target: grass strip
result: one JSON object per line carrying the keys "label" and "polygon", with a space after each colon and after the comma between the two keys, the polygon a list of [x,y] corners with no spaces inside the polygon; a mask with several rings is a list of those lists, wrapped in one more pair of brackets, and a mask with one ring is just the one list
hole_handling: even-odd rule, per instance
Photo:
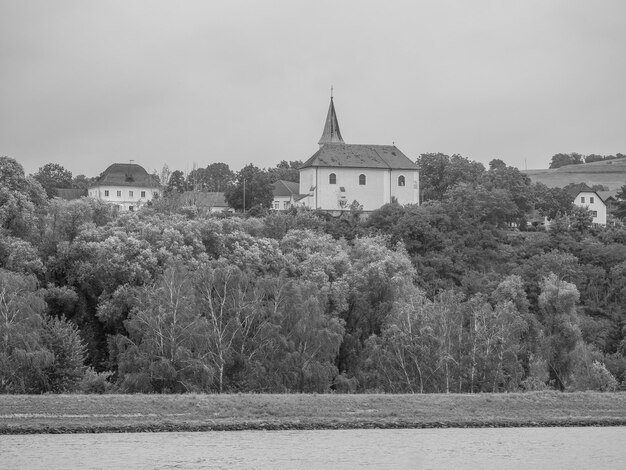
{"label": "grass strip", "polygon": [[156,432],[234,430],[381,429],[455,427],[626,426],[626,393],[606,393],[584,392],[577,393],[533,392],[508,394],[350,395],[278,395],[246,394],[202,395],[0,395],[0,434],[126,432]]}

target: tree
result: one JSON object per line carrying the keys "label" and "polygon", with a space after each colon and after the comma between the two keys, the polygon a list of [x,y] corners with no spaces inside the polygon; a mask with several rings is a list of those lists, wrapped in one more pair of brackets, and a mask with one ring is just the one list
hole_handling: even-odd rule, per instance
{"label": "tree", "polygon": [[483,165],[456,154],[451,157],[441,153],[430,153],[426,154],[421,154],[417,161],[417,163],[420,168],[420,175],[423,200],[441,200],[447,190],[460,183],[472,183],[477,182],[482,174],[485,170]]}
{"label": "tree", "polygon": [[12,235],[23,238],[33,234],[37,227],[39,218],[47,203],[45,191],[38,181],[31,177],[26,177],[22,166],[13,159],[6,157],[0,157],[0,229],[6,229]]}
{"label": "tree", "polygon": [[179,170],[175,170],[175,171],[171,173],[170,177],[167,183],[166,191],[169,193],[175,192],[180,193],[184,192],[186,190],[187,186],[183,172]]}
{"label": "tree", "polygon": [[39,168],[38,172],[33,175],[36,180],[40,183],[45,190],[49,199],[56,195],[55,190],[57,188],[68,188],[72,187],[72,173],[59,164],[55,163],[49,163]]}
{"label": "tree", "polygon": [[214,192],[225,192],[233,183],[235,177],[234,173],[230,169],[228,164],[219,162],[210,164],[206,167],[204,185],[204,190]]}
{"label": "tree", "polygon": [[127,321],[128,336],[116,335],[114,344],[119,365],[119,381],[121,389],[130,392],[143,392],[176,393],[193,391],[204,392],[209,391],[213,381],[214,371],[206,359],[206,323],[196,308],[193,287],[188,273],[184,268],[170,267],[165,272],[159,283],[152,287],[145,287],[140,294],[139,307],[133,310]]}
{"label": "tree", "polygon": [[289,181],[299,183],[299,169],[302,165],[302,161],[293,161],[287,162],[286,160],[282,160],[276,167],[268,169],[268,173],[271,181],[273,183],[279,180]]}
{"label": "tree", "polygon": [[559,168],[563,166],[583,163],[583,156],[577,153],[563,154],[565,153],[559,153],[552,156],[551,162],[549,168],[554,169]]}
{"label": "tree", "polygon": [[544,357],[547,362],[549,378],[555,388],[562,391],[565,389],[573,363],[571,354],[581,339],[580,331],[577,325],[576,305],[580,297],[579,292],[575,285],[561,280],[556,274],[551,273],[541,281],[541,294],[538,299],[541,310],[540,320],[543,325],[543,334],[542,346]]}
{"label": "tree", "polygon": [[[226,200],[230,206],[237,210],[249,210],[256,206],[269,209],[273,199],[271,182],[267,173],[253,165],[249,164],[237,173],[235,184],[226,190],[225,195]],[[244,199],[244,187],[245,189],[245,202]]]}

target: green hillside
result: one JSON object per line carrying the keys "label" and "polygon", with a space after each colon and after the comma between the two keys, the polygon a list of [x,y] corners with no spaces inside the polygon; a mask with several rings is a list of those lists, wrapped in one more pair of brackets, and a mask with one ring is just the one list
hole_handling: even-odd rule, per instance
{"label": "green hillside", "polygon": [[608,190],[616,190],[626,183],[626,159],[618,159],[575,165],[569,165],[561,167],[557,169],[534,169],[521,171],[530,177],[533,182],[540,182],[550,187],[564,187],[571,183],[585,183],[590,186],[600,184],[608,187]]}

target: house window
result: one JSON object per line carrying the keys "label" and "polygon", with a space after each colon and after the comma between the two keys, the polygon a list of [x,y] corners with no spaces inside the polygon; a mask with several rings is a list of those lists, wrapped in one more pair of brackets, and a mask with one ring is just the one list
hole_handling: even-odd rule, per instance
{"label": "house window", "polygon": [[597,217],[598,214],[597,211],[590,211],[590,212],[592,216],[593,217]]}
{"label": "house window", "polygon": [[274,201],[273,204],[275,210],[279,210],[280,206],[280,202],[278,201]]}
{"label": "house window", "polygon": [[329,176],[329,184],[336,184],[336,175],[335,173],[331,173]]}
{"label": "house window", "polygon": [[129,206],[129,211],[132,212],[134,211],[134,207],[133,206]]}
{"label": "house window", "polygon": [[594,197],[590,197],[590,204],[593,204],[594,202]]}
{"label": "house window", "polygon": [[405,177],[402,175],[398,177],[398,186],[404,187],[405,185]]}
{"label": "house window", "polygon": [[583,203],[584,205],[585,201],[585,197],[583,196],[581,196],[581,203]]}
{"label": "house window", "polygon": [[117,197],[121,197],[122,196],[122,192],[123,191],[119,190],[117,192]]}
{"label": "house window", "polygon": [[366,185],[366,175],[362,174],[360,175],[359,176],[359,185]]}
{"label": "house window", "polygon": [[144,198],[146,197],[146,193],[145,191],[141,191],[141,197]]}
{"label": "house window", "polygon": [[153,194],[153,196],[157,197],[159,196],[159,192],[158,191],[154,191]]}
{"label": "house window", "polygon": [[133,198],[133,191],[129,191],[129,198]]}
{"label": "house window", "polygon": [[290,205],[289,201],[284,201],[284,204],[283,205],[285,210],[289,208]]}
{"label": "house window", "polygon": [[105,190],[104,192],[104,196],[107,197],[109,196],[109,190]]}

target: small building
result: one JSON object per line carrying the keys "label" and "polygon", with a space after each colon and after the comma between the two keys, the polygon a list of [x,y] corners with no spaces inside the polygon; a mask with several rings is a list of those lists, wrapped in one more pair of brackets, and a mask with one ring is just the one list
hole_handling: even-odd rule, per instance
{"label": "small building", "polygon": [[300,170],[300,178],[299,193],[304,196],[302,200],[304,205],[310,208],[331,211],[347,210],[355,201],[366,211],[373,211],[394,200],[401,204],[419,204],[419,170],[416,164],[412,161],[394,145],[376,145],[346,144],[341,135],[332,96],[322,136],[319,142],[320,149],[304,163]]}
{"label": "small building", "polygon": [[139,165],[130,163],[116,163],[111,165],[100,175],[92,186],[88,189],[88,195],[93,198],[116,205],[122,210],[129,211],[133,211],[153,200],[161,195],[161,190],[160,186],[157,182],[144,168]]}
{"label": "small building", "polygon": [[272,210],[279,210],[283,211],[295,206],[302,205],[302,199],[307,196],[299,194],[299,183],[288,181],[280,180],[272,184],[273,201],[272,204]]}
{"label": "small building", "polygon": [[587,208],[593,217],[592,224],[602,225],[606,225],[607,219],[607,207],[601,196],[595,191],[588,187],[580,190],[574,198],[574,205]]}
{"label": "small building", "polygon": [[607,215],[613,215],[619,206],[620,200],[617,196],[618,190],[614,190],[612,191],[598,191],[597,193],[604,202],[606,206]]}
{"label": "small building", "polygon": [[185,191],[187,192],[177,194],[170,197],[176,200],[176,203],[183,207],[188,206],[195,207],[200,213],[231,212],[235,211],[227,204],[224,192]]}

